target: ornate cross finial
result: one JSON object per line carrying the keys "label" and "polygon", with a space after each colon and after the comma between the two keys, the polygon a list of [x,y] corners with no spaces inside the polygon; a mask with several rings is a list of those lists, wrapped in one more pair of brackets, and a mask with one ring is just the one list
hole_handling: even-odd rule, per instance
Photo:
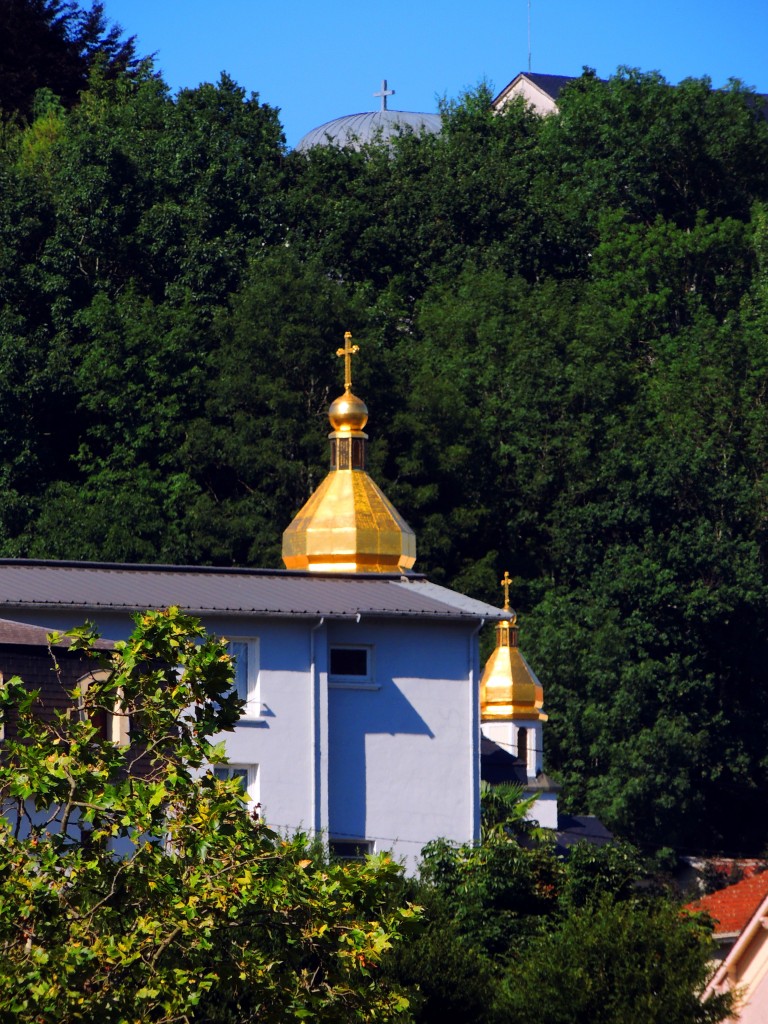
{"label": "ornate cross finial", "polygon": [[387,97],[395,94],[395,89],[388,89],[386,78],[382,82],[381,90],[373,94],[374,97],[381,97],[381,110],[383,111],[387,110]]}
{"label": "ornate cross finial", "polygon": [[504,576],[500,583],[504,591],[505,598],[504,605],[504,611],[510,611],[511,609],[509,602],[509,590],[513,581],[508,572],[505,570]]}
{"label": "ornate cross finial", "polygon": [[345,344],[343,348],[337,349],[336,355],[339,357],[343,356],[345,360],[345,390],[351,390],[352,381],[351,378],[351,357],[355,354],[359,352],[359,345],[351,345],[352,334],[348,330],[344,336]]}

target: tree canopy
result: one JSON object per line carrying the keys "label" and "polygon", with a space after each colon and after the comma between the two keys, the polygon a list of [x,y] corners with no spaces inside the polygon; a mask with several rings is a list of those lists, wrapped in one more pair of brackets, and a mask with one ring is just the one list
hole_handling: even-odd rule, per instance
{"label": "tree canopy", "polygon": [[[15,726],[4,742],[0,771],[0,1011],[3,1021],[123,1023],[136,1021],[279,1022],[308,1019],[332,1022],[395,1020],[407,1012],[408,1000],[400,990],[377,977],[382,956],[418,913],[400,900],[400,869],[384,855],[359,863],[331,863],[303,836],[281,837],[253,815],[237,780],[220,780],[211,768],[224,758],[216,735],[236,722],[242,704],[234,694],[232,662],[224,644],[205,635],[198,622],[174,609],[140,615],[133,635],[109,653],[95,651],[89,630],[75,631],[72,648],[87,656],[86,685],[77,684],[65,709],[46,714],[38,695],[17,678],[0,681],[1,720]],[[106,713],[131,721],[119,743],[98,724]]]}
{"label": "tree canopy", "polygon": [[411,990],[414,1024],[462,1024],[469,1019],[484,1024],[524,1024],[532,1019],[550,1024],[622,1024],[629,1020],[642,1024],[715,1024],[729,1016],[731,996],[700,1001],[710,971],[711,939],[708,923],[682,912],[677,898],[653,875],[638,850],[622,842],[597,847],[581,842],[564,854],[556,849],[551,835],[523,818],[531,802],[515,803],[515,794],[492,789],[483,794],[484,837],[481,846],[454,846],[441,840],[428,845],[412,895],[425,909],[425,928],[394,947],[383,966],[387,974]]}
{"label": "tree canopy", "polygon": [[88,10],[69,0],[4,0],[0,13],[0,113],[8,117],[16,114],[27,117],[35,113],[36,94],[43,90],[58,97],[67,107],[75,104],[88,82],[89,73],[98,65],[100,73],[112,78],[135,72],[140,62],[135,51],[135,37],[122,39],[122,29],[117,25],[109,25],[104,12],[104,3],[94,0]]}

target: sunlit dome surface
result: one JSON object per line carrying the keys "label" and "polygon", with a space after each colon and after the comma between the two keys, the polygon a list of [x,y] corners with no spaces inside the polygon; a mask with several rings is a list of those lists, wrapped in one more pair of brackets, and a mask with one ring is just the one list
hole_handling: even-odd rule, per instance
{"label": "sunlit dome surface", "polygon": [[385,142],[393,136],[406,132],[417,134],[439,134],[442,128],[442,116],[435,114],[410,112],[388,109],[387,102],[389,97],[395,95],[395,90],[388,88],[387,80],[383,79],[380,90],[372,95],[381,99],[381,110],[344,116],[327,122],[304,135],[297,145],[297,150],[305,152],[317,145],[347,147],[358,150],[365,145],[374,142]]}
{"label": "sunlit dome surface", "polygon": [[336,118],[312,130],[303,136],[296,148],[300,151],[305,152],[316,145],[334,145],[340,147],[349,146],[355,149],[359,149],[366,144],[378,141],[387,141],[391,136],[411,130],[416,134],[438,134],[442,129],[442,120],[439,114],[409,112],[385,109],[373,112],[360,113]]}

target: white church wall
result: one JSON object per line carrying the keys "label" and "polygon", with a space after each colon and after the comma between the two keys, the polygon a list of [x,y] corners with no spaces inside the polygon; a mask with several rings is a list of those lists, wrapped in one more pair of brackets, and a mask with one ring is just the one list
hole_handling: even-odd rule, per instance
{"label": "white church wall", "polygon": [[[250,713],[224,740],[230,763],[250,769],[248,789],[268,824],[279,829],[316,831],[340,840],[346,837],[373,840],[375,850],[390,849],[414,871],[422,845],[440,835],[461,843],[479,836],[479,669],[475,621],[449,623],[424,619],[314,620],[287,617],[205,616],[202,623],[208,631],[239,642],[254,641],[258,659],[257,688],[259,714]],[[102,636],[124,640],[133,629],[129,613],[99,610],[97,616],[79,609],[63,612],[30,609],[23,620],[63,630],[82,624],[86,617],[96,618]],[[366,648],[370,653],[370,680],[328,682],[329,653],[333,647]]]}
{"label": "white church wall", "polygon": [[259,714],[242,718],[232,733],[223,735],[228,760],[234,764],[253,766],[258,770],[257,788],[250,796],[260,802],[262,815],[269,825],[280,830],[313,830],[320,825],[314,799],[316,788],[314,753],[316,746],[312,685],[310,624],[300,619],[219,621],[208,624],[212,631],[227,638],[245,633],[235,631],[249,629],[249,635],[258,636],[259,662],[258,696]]}
{"label": "white church wall", "polygon": [[556,793],[540,793],[534,804],[526,816],[528,820],[536,821],[542,828],[554,829],[558,829],[558,799]]}
{"label": "white church wall", "polygon": [[364,618],[359,624],[332,622],[328,628],[329,649],[345,645],[369,646],[374,661],[369,681],[348,682],[332,677],[329,686],[329,827],[332,838],[352,837],[374,841],[376,849],[390,849],[413,869],[425,842],[441,836],[460,842],[472,840],[479,832],[479,761],[477,749],[478,670],[472,625],[397,621],[366,622]]}
{"label": "white church wall", "polygon": [[[529,779],[534,779],[543,769],[543,745],[542,722],[530,719],[487,721],[482,723],[482,733],[488,738],[513,755],[523,757],[526,763],[526,771]],[[524,750],[521,750],[521,729],[525,734]]]}

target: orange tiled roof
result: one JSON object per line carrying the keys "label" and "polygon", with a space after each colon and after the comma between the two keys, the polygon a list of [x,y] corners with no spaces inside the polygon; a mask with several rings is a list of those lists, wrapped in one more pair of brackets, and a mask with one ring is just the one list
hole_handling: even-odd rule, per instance
{"label": "orange tiled roof", "polygon": [[715,933],[741,933],[761,903],[768,895],[768,870],[744,879],[726,888],[703,897],[687,905],[686,909],[693,911],[707,911],[715,922]]}

